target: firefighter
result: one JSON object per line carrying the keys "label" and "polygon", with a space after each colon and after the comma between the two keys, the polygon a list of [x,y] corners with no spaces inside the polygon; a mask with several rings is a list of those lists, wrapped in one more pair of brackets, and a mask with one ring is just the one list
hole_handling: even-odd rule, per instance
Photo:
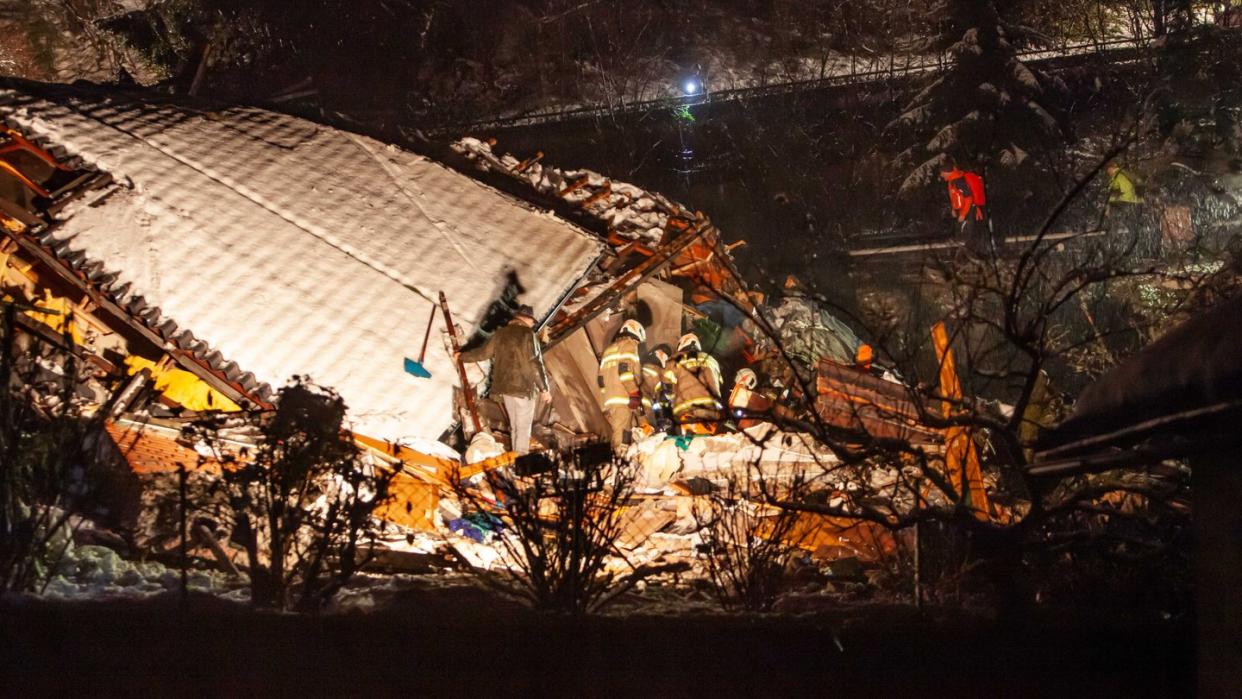
{"label": "firefighter", "polygon": [[968,249],[977,252],[995,252],[995,243],[992,235],[991,222],[986,213],[986,191],[982,177],[972,171],[963,171],[955,165],[949,170],[940,174],[946,183],[951,211],[955,218],[962,237]]}
{"label": "firefighter", "polygon": [[604,412],[610,428],[610,441],[615,452],[621,453],[631,441],[631,429],[637,425],[637,417],[643,410],[642,392],[640,383],[643,372],[638,346],[646,339],[645,329],[637,320],[631,319],[623,323],[612,343],[606,349],[601,360],[596,380],[603,395]]}
{"label": "firefighter", "polygon": [[738,371],[735,377],[734,386],[729,398],[729,406],[731,417],[736,420],[739,428],[745,430],[766,420],[770,415],[773,405],[771,399],[757,391],[758,378],[755,372],[749,368],[743,368]]}
{"label": "firefighter", "polygon": [[673,358],[671,371],[667,373],[673,397],[673,416],[683,435],[690,434],[716,434],[721,417],[721,381],[719,365],[713,357],[702,351],[700,340],[693,332],[682,336],[678,344],[678,354]]}
{"label": "firefighter", "polygon": [[667,345],[661,344],[654,348],[642,359],[642,380],[641,385],[643,405],[646,412],[646,421],[656,432],[670,432],[672,428],[671,403],[668,389],[672,386],[667,374],[672,370],[668,364],[671,352]]}

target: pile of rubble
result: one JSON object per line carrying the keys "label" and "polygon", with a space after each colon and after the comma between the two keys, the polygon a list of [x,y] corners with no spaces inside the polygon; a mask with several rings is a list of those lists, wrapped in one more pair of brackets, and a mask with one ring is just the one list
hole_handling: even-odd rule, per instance
{"label": "pile of rubble", "polygon": [[453,149],[474,163],[480,170],[503,174],[523,181],[540,194],[562,200],[579,208],[604,222],[609,229],[625,239],[659,243],[665,234],[670,218],[689,216],[684,208],[657,193],[650,192],[631,184],[613,180],[591,170],[564,170],[541,162],[542,151],[523,161],[509,154],[495,154],[492,149],[493,143],[470,137],[459,140],[452,145]]}

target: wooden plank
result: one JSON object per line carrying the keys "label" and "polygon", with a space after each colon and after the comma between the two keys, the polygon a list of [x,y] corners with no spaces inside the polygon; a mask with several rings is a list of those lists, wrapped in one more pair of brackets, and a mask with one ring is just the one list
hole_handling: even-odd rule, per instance
{"label": "wooden plank", "polygon": [[196,540],[207,546],[216,560],[225,571],[231,575],[236,576],[241,574],[227,552],[209,529],[200,522],[193,525],[193,532]]}
{"label": "wooden plank", "polygon": [[868,561],[877,561],[885,558],[896,551],[896,542],[891,532],[880,525],[869,521],[804,512],[785,516],[796,516],[795,521],[784,538],[785,542],[813,553],[818,557],[831,558],[841,557],[842,553]]}
{"label": "wooden plank", "polygon": [[[955,426],[945,430],[945,449],[946,469],[953,486],[961,494],[963,503],[972,509],[976,518],[985,521],[989,518],[990,509],[985,491],[977,449],[974,443],[973,433],[969,428]],[[943,412],[945,417],[950,417],[960,409],[953,404],[960,401],[963,395],[945,325],[942,321],[933,325],[932,336],[940,368],[939,376],[941,393],[947,399],[944,403]]]}
{"label": "wooden plank", "polygon": [[633,507],[626,507],[619,513],[620,534],[617,541],[618,546],[625,549],[635,549],[647,542],[651,535],[662,530],[677,520],[677,514],[660,508],[658,500],[648,499]]}
{"label": "wooden plank", "polygon": [[817,413],[824,422],[831,426],[866,435],[878,439],[895,439],[907,441],[913,444],[928,444],[940,442],[940,435],[909,420],[903,420],[878,412],[875,406],[851,402],[836,396],[821,395],[816,398],[815,404]]}
{"label": "wooden plank", "polygon": [[27,235],[10,233],[6,231],[6,235],[17,243],[22,250],[39,261],[64,281],[83,293],[100,308],[114,317],[148,342],[170,354],[182,368],[194,374],[239,405],[271,409],[271,404],[234,386],[196,357],[177,348],[141,323],[109,298],[71,270],[50,252]]}
{"label": "wooden plank", "polygon": [[440,498],[440,486],[427,482],[407,473],[397,473],[389,485],[389,499],[375,509],[375,516],[389,522],[422,531],[436,531],[435,514],[439,506]]}
{"label": "wooden plank", "polygon": [[0,199],[0,212],[21,223],[28,228],[38,228],[43,226],[44,222],[37,216],[29,212],[16,204],[5,199]]}
{"label": "wooden plank", "polygon": [[415,467],[415,470],[447,483],[448,476],[456,469],[460,467],[460,463],[455,461],[425,454],[405,446],[355,433],[350,434],[357,443],[400,461],[405,464]]}
{"label": "wooden plank", "polygon": [[907,440],[913,443],[932,443],[941,440],[941,432],[920,425],[920,417],[906,387],[829,360],[825,359],[819,363],[816,380],[817,395],[815,405],[819,416],[833,426],[862,431],[874,437]]}

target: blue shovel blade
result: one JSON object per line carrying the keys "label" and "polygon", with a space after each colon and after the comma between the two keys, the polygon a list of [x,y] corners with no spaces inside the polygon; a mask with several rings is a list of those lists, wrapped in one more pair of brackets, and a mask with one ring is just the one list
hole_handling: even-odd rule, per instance
{"label": "blue shovel blade", "polygon": [[423,378],[431,378],[431,374],[421,363],[405,357],[404,362],[404,370],[408,373],[416,377]]}

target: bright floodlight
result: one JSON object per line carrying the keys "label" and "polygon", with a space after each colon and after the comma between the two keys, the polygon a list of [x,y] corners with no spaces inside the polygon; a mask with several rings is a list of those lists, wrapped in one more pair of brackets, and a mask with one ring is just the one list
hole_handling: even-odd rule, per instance
{"label": "bright floodlight", "polygon": [[698,81],[692,78],[684,81],[683,90],[687,95],[694,95],[698,93],[700,87]]}

